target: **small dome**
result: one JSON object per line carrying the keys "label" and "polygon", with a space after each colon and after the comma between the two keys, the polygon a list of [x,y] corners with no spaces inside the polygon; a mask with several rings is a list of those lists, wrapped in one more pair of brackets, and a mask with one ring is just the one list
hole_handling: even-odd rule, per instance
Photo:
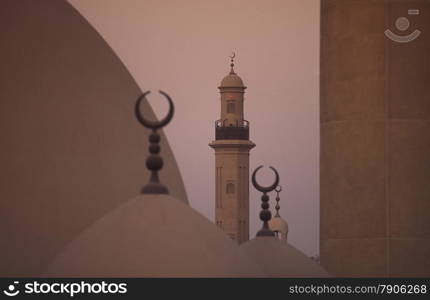
{"label": "small dome", "polygon": [[233,72],[229,72],[231,73],[224,77],[221,83],[220,88],[227,87],[236,87],[245,88],[244,84],[242,80],[238,75]]}
{"label": "small dome", "polygon": [[283,219],[279,216],[274,216],[269,222],[269,227],[272,231],[280,233],[285,239],[286,239],[288,232],[288,223]]}
{"label": "small dome", "polygon": [[286,242],[285,240],[280,240],[274,237],[257,237],[245,243],[240,247],[251,257],[254,258],[263,271],[270,277],[329,277],[329,274],[319,265],[300,251]]}
{"label": "small dome", "polygon": [[158,194],[145,194],[126,202],[110,213],[104,216],[83,232],[53,261],[45,276],[54,277],[266,277],[254,261],[246,256],[238,245],[207,219],[181,201],[168,195]]}

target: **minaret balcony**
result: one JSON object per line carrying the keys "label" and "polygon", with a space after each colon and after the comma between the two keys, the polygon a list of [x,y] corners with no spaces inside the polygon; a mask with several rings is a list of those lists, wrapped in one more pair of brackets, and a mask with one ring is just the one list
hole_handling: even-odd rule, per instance
{"label": "minaret balcony", "polygon": [[236,124],[225,124],[227,120],[217,120],[215,123],[215,140],[222,140],[224,139],[229,140],[235,139],[236,140],[249,140],[249,122],[245,120],[241,122],[237,121]]}

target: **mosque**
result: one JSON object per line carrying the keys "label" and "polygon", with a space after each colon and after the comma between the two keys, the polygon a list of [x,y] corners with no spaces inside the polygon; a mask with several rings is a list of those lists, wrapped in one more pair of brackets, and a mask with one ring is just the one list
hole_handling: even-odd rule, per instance
{"label": "mosque", "polygon": [[[102,38],[71,5],[64,1],[20,1],[4,0],[1,5],[0,16],[3,24],[0,81],[0,134],[2,138],[0,180],[0,230],[3,240],[0,261],[0,276],[7,277],[234,277],[428,276],[429,230],[428,187],[429,168],[428,93],[428,35],[417,40],[416,47],[405,48],[388,40],[380,41],[378,33],[385,25],[384,20],[404,10],[405,4],[385,2],[333,0],[321,3],[321,266],[288,242],[289,225],[280,215],[282,178],[273,167],[275,179],[271,186],[260,186],[255,178],[259,168],[252,172],[252,186],[262,193],[260,218],[262,226],[254,238],[249,235],[249,204],[259,199],[249,199],[249,158],[255,145],[250,139],[250,122],[244,117],[245,85],[231,57],[230,72],[220,81],[220,118],[215,123],[215,140],[208,145],[215,151],[215,170],[208,170],[208,174],[215,174],[215,224],[189,206],[180,172],[163,130],[174,116],[174,95],[159,91],[171,107],[166,117],[157,122],[147,99],[151,94],[142,92],[125,67]],[[339,19],[363,25],[354,31],[348,26],[336,26]],[[356,52],[362,43],[366,43],[366,51]],[[430,29],[428,21],[422,21],[419,26]],[[428,7],[421,5],[421,12],[429,12]],[[410,105],[403,105],[404,96],[408,99]],[[405,51],[412,60],[405,61]],[[416,76],[409,76],[411,68]]]}
{"label": "mosque", "polygon": [[[261,166],[253,172],[253,186],[264,193],[260,217],[264,225],[253,240],[248,241],[249,231],[249,150],[255,146],[249,139],[249,123],[243,118],[244,94],[245,87],[242,80],[234,71],[233,57],[231,57],[231,72],[223,79],[219,88],[221,92],[221,119],[216,122],[216,140],[209,145],[216,150],[216,185],[217,189],[216,222],[217,227],[180,200],[169,195],[169,187],[162,183],[159,174],[163,166],[163,159],[160,154],[160,136],[157,131],[167,125],[174,116],[174,104],[169,95],[160,91],[169,103],[170,109],[166,117],[159,121],[149,121],[141,112],[140,107],[142,102],[150,92],[146,92],[139,97],[134,109],[136,117],[140,124],[153,131],[149,134],[149,155],[145,163],[151,174],[148,183],[143,186],[140,195],[126,202],[104,216],[82,232],[55,258],[43,275],[50,277],[328,277],[327,272],[287,242],[287,224],[278,213],[271,224],[273,229],[269,227],[271,216],[268,193],[276,189],[279,182],[279,175],[272,166],[277,178],[271,187],[262,187],[258,185],[255,175]],[[275,207],[279,210],[279,204]]]}

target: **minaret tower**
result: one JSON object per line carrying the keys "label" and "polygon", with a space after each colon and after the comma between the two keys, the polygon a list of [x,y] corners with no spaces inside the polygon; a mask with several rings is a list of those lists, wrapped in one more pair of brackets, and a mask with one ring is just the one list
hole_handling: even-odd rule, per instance
{"label": "minaret tower", "polygon": [[241,78],[235,73],[233,60],[235,55],[231,56],[231,70],[229,74],[224,77],[219,88],[221,96],[221,118],[215,122],[215,141],[208,145],[215,150],[216,169],[215,176],[216,189],[215,196],[216,200],[215,209],[215,218],[217,226],[224,230],[231,238],[241,243],[249,240],[249,152],[256,145],[249,140],[249,122],[244,119],[244,94],[246,89]]}

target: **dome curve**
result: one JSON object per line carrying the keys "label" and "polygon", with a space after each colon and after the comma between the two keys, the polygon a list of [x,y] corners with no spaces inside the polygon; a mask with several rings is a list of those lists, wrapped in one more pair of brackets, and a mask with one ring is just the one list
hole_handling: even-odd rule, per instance
{"label": "dome curve", "polygon": [[257,237],[241,245],[245,253],[252,257],[266,274],[270,277],[329,277],[329,275],[323,268],[306,256],[300,251],[286,242],[285,240],[280,240],[273,237]]}
{"label": "dome curve", "polygon": [[220,88],[233,87],[246,88],[242,80],[238,75],[234,73],[230,73],[222,79],[221,83]]}
{"label": "dome curve", "polygon": [[[142,91],[125,66],[105,40],[68,1],[19,1],[7,0],[1,2],[0,14],[3,28],[0,38],[1,49],[0,54],[0,125],[1,146],[0,151],[0,190],[2,194],[0,201],[0,231],[3,245],[0,258],[0,276],[5,277],[37,277],[61,250],[91,224],[133,196],[151,174],[142,170],[145,160],[141,149],[147,149],[150,130],[143,130],[132,117],[133,104]],[[181,174],[173,152],[164,133],[160,130],[164,164],[162,179],[169,188],[171,195],[188,202]],[[149,119],[157,119],[149,102],[144,100],[141,107]]]}
{"label": "dome curve", "polygon": [[126,202],[111,213],[100,219],[75,239],[53,262],[44,275],[55,277],[266,277],[253,260],[244,255],[240,248],[221,231],[200,214],[182,202],[167,195],[141,195]]}

